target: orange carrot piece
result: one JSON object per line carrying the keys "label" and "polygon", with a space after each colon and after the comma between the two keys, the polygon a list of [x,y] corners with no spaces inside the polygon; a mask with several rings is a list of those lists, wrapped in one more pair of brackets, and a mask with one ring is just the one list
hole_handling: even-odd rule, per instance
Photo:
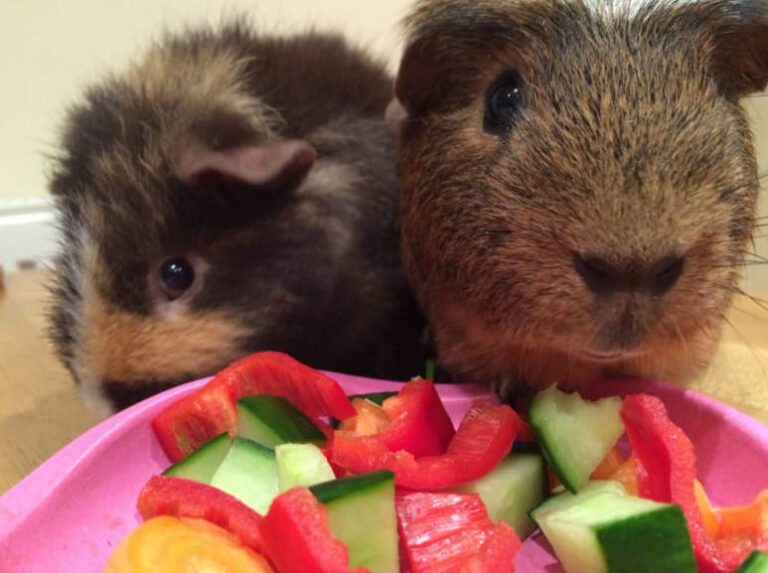
{"label": "orange carrot piece", "polygon": [[713,508],[704,488],[700,481],[697,478],[694,482],[694,491],[697,503],[702,515],[703,524],[708,533],[714,538],[718,537],[720,529],[720,520],[716,512]]}
{"label": "orange carrot piece", "polygon": [[233,535],[224,529],[202,519],[159,516],[144,522],[129,534],[121,543],[112,555],[103,573],[154,573],[158,571],[205,571],[209,573],[275,573],[265,558],[246,547]]}
{"label": "orange carrot piece", "polygon": [[753,502],[747,505],[722,508],[714,510],[720,520],[719,533],[719,538],[738,537],[747,537],[758,540],[764,540],[762,544],[768,544],[768,490],[763,490],[758,494]]}
{"label": "orange carrot piece", "polygon": [[590,480],[607,480],[612,479],[610,476],[619,470],[625,459],[618,447],[614,446],[590,476]]}
{"label": "orange carrot piece", "polygon": [[635,461],[634,457],[625,458],[618,446],[614,446],[590,476],[590,480],[609,480],[621,482],[628,494],[638,496],[638,489],[636,473]]}
{"label": "orange carrot piece", "polygon": [[383,408],[366,399],[360,397],[356,397],[351,400],[353,406],[357,412],[357,415],[341,421],[339,426],[339,430],[350,431],[363,436],[376,434],[384,430],[390,424],[390,417]]}

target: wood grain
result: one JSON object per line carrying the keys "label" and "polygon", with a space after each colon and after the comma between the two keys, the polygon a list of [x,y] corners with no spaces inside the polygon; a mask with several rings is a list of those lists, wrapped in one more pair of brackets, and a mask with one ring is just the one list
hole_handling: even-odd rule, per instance
{"label": "wood grain", "polygon": [[[0,493],[5,491],[71,440],[100,420],[83,406],[71,377],[54,356],[45,335],[46,274],[38,270],[21,273],[6,273],[4,289],[0,288]],[[708,372],[690,384],[691,388],[709,394],[738,408],[768,424],[768,310],[745,298],[737,300],[731,312],[721,348]]]}

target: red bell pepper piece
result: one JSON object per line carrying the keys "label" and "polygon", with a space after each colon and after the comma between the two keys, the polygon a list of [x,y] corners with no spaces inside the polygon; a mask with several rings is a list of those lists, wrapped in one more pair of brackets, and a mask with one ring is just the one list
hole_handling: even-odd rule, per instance
{"label": "red bell pepper piece", "polygon": [[522,422],[517,414],[507,405],[496,406],[479,400],[470,409],[443,454],[417,457],[406,451],[391,452],[377,436],[358,436],[342,431],[335,432],[329,446],[330,458],[335,465],[355,473],[364,473],[381,469],[389,469],[395,473],[395,483],[399,486],[411,489],[430,490],[444,489],[482,477],[497,465],[510,450]]}
{"label": "red bell pepper piece", "polygon": [[265,394],[287,398],[309,418],[329,417],[344,419],[355,415],[356,413],[345,393],[337,381],[283,353],[268,351],[253,354],[235,362],[223,370],[209,383],[212,388],[223,387],[229,392],[233,402],[244,396],[259,394]]}
{"label": "red bell pepper piece", "polygon": [[171,462],[177,462],[213,438],[225,432],[234,433],[236,426],[236,412],[235,405],[226,392],[221,389],[212,390],[207,385],[173,403],[153,419],[151,423],[155,434],[163,449]]}
{"label": "red bell pepper piece", "polygon": [[[263,539],[264,547],[263,552],[280,573],[350,573],[348,548],[340,541],[332,536],[328,528],[328,511],[307,488],[296,487],[280,495],[273,501],[267,514],[262,520],[259,528]],[[355,573],[366,573],[367,569],[361,567],[354,570]]]}
{"label": "red bell pepper piece", "polygon": [[234,497],[212,486],[187,479],[167,476],[152,476],[140,493],[137,505],[140,513],[144,519],[162,515],[204,519],[227,530],[238,537],[242,543],[261,554],[263,546],[258,524],[264,519],[256,512]]}
{"label": "red bell pepper piece", "polygon": [[220,372],[206,385],[170,406],[153,419],[152,426],[165,452],[173,463],[178,461],[211,439],[224,432],[236,433],[236,415],[235,402],[241,397],[257,394],[266,394],[288,398],[330,436],[331,430],[319,417],[330,416],[341,419],[355,415],[355,411],[340,385],[336,381],[282,353],[274,352],[259,352],[235,362]]}
{"label": "red bell pepper piece", "polygon": [[455,432],[452,422],[433,383],[420,378],[414,378],[403,386],[398,394],[385,400],[381,406],[390,419],[389,425],[377,435],[390,451],[405,450],[416,456],[441,454],[445,452]]}
{"label": "red bell pepper piece", "polygon": [[699,570],[703,573],[725,573],[734,571],[760,542],[759,538],[746,539],[742,537],[720,537],[716,539],[707,531],[695,493],[695,481],[697,474],[694,446],[684,432],[669,419],[665,406],[657,397],[640,394],[625,397],[621,414],[636,461],[638,487],[640,496],[660,502],[680,504],[687,521]]}
{"label": "red bell pepper piece", "polygon": [[477,494],[463,494],[443,492],[400,492],[396,498],[399,531],[405,554],[412,573],[436,573],[440,572],[473,573],[509,573],[514,571],[514,559],[522,544],[513,529],[505,523],[494,524],[489,518],[485,507]]}

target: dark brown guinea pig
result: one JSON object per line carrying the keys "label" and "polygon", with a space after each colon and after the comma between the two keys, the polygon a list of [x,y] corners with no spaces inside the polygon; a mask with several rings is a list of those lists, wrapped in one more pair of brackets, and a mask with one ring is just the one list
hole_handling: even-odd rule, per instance
{"label": "dark brown guinea pig", "polygon": [[563,0],[439,0],[419,2],[407,21],[407,43],[395,90],[408,115],[402,124],[399,155],[403,264],[432,329],[441,367],[456,378],[492,381],[508,391],[559,381],[577,387],[599,376],[630,375],[683,381],[706,364],[738,280],[754,225],[758,178],[750,132],[738,100],[764,88],[768,79],[768,3],[764,1],[671,1],[598,2]]}
{"label": "dark brown guinea pig", "polygon": [[383,118],[392,96],[392,80],[381,66],[337,36],[315,33],[285,38],[265,37],[237,24],[218,30],[195,31],[165,38],[126,72],[91,88],[69,115],[50,187],[61,217],[62,249],[55,268],[52,336],[56,349],[81,386],[84,397],[103,411],[122,408],[172,385],[215,372],[233,360],[258,349],[280,350],[315,367],[401,380],[419,372],[424,364],[419,345],[424,323],[403,276],[397,252],[395,126]]}

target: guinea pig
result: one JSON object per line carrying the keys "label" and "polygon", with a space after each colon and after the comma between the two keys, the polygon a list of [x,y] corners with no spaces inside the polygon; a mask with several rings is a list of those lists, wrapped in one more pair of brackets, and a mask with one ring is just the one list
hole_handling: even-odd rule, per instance
{"label": "guinea pig", "polygon": [[169,35],[122,75],[112,75],[89,89],[68,116],[49,186],[60,218],[61,248],[54,270],[51,337],[57,352],[79,383],[86,402],[105,413],[125,407],[173,385],[207,375],[246,354],[265,349],[283,351],[314,367],[399,380],[421,372],[424,321],[400,268],[397,240],[396,124],[385,119],[385,111],[393,96],[393,82],[385,67],[335,34],[309,33],[291,37],[270,37],[241,24]]}
{"label": "guinea pig", "polygon": [[531,391],[556,381],[577,389],[602,376],[635,376],[683,382],[704,369],[738,283],[753,228],[759,182],[751,134],[738,100],[765,87],[768,77],[768,2],[734,0],[601,2],[584,0],[423,0],[406,19],[406,45],[396,83],[396,94],[406,111],[399,137],[400,203],[403,265],[433,334],[440,365],[451,377],[489,381],[505,392]]}

